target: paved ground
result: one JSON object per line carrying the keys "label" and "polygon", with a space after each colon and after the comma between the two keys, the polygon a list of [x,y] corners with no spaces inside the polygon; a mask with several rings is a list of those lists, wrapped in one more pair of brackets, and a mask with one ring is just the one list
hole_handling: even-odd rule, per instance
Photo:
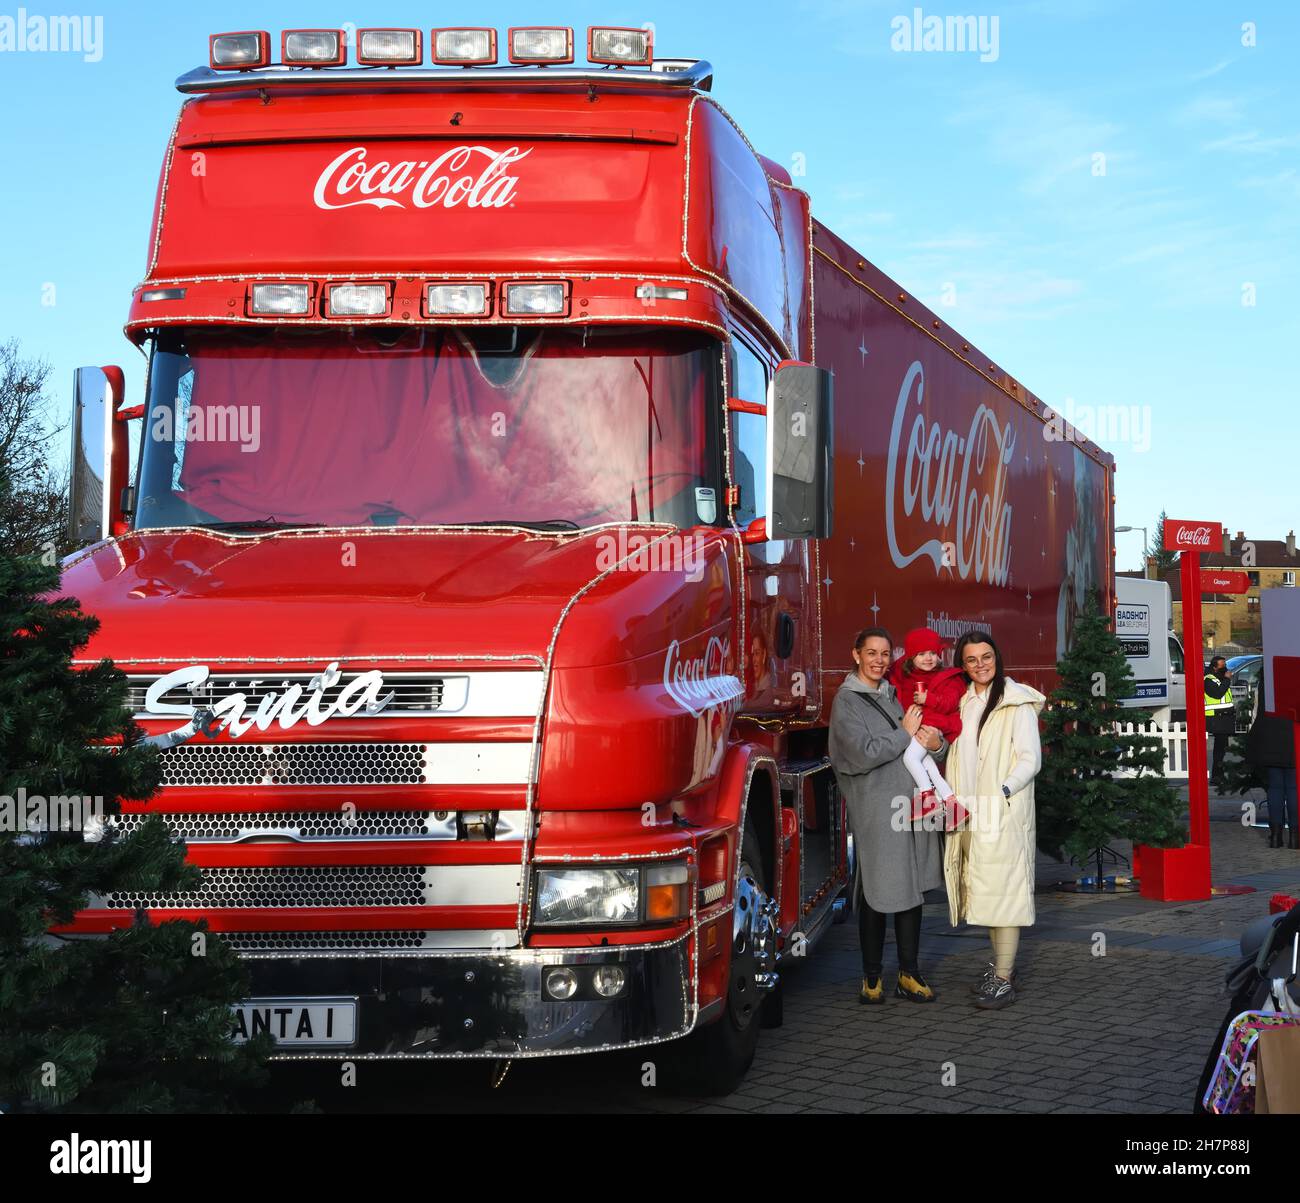
{"label": "paved ground", "polygon": [[[941,898],[926,906],[922,951],[923,969],[941,997],[925,1007],[892,998],[881,1008],[859,1006],[860,964],[855,924],[833,927],[805,965],[788,975],[784,1027],[764,1032],[754,1065],[740,1090],[722,1100],[693,1101],[641,1083],[654,1052],[516,1063],[499,1089],[489,1089],[487,1066],[360,1066],[356,1087],[339,1088],[336,1069],[295,1071],[258,1103],[275,1110],[290,1098],[309,1098],[328,1111],[865,1112],[1188,1112],[1197,1079],[1226,1006],[1221,983],[1243,927],[1267,910],[1270,893],[1300,894],[1300,851],[1267,849],[1263,831],[1242,826],[1240,798],[1213,803],[1212,851],[1215,882],[1251,885],[1258,891],[1194,904],[1155,904],[1132,894],[1092,896],[1054,891],[1051,884],[1075,877],[1074,869],[1046,859],[1039,861],[1039,922],[1022,940],[1020,963],[1022,999],[1006,1011],[985,1014],[972,1007],[967,988],[989,959],[983,929],[952,930]],[[887,976],[893,958],[892,933],[886,951]]]}

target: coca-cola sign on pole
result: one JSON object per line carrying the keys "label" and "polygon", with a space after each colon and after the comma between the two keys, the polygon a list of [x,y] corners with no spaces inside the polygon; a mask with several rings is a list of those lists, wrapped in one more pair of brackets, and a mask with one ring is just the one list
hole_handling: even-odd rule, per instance
{"label": "coca-cola sign on pole", "polygon": [[1218,552],[1222,546],[1222,529],[1220,523],[1165,518],[1163,526],[1164,534],[1164,548],[1169,551],[1208,552]]}

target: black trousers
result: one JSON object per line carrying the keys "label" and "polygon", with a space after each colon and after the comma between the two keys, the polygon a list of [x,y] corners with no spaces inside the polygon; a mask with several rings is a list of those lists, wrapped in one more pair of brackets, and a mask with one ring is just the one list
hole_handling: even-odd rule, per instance
{"label": "black trousers", "polygon": [[1223,767],[1223,763],[1230,738],[1229,734],[1212,733],[1212,760],[1210,774],[1211,779],[1221,777]]}
{"label": "black trousers", "polygon": [[[873,910],[859,895],[859,930],[864,978],[878,979],[882,973],[883,951],[888,914]],[[912,909],[894,913],[894,929],[898,952],[899,967],[902,972],[915,974],[919,971],[918,960],[922,907],[918,905]]]}

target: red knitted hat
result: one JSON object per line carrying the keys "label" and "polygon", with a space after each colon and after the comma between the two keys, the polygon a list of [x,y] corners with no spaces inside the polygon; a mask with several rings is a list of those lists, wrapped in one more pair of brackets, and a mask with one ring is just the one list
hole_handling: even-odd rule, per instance
{"label": "red knitted hat", "polygon": [[904,641],[904,651],[905,657],[910,658],[927,651],[941,653],[949,644],[930,628],[917,628],[908,632]]}

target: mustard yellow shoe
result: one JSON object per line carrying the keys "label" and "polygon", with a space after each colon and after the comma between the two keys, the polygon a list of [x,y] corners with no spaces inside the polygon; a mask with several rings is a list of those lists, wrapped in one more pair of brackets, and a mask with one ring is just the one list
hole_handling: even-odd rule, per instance
{"label": "mustard yellow shoe", "polygon": [[919,974],[912,974],[900,972],[896,989],[897,996],[918,1003],[927,1003],[935,1001],[936,997],[934,992]]}
{"label": "mustard yellow shoe", "polygon": [[859,998],[860,1003],[868,1005],[877,1005],[885,1003],[885,995],[882,978],[878,977],[874,979],[874,988],[870,985],[872,979],[864,978]]}

